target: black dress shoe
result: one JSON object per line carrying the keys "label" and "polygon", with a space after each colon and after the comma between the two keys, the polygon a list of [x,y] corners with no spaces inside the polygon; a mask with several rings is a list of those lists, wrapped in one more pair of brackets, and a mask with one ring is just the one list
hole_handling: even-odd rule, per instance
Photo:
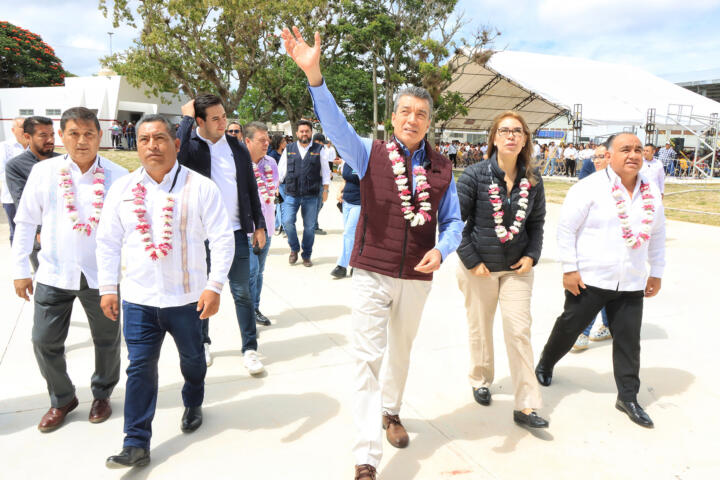
{"label": "black dress shoe", "polygon": [[532,412],[528,415],[524,414],[522,411],[514,410],[513,415],[514,422],[519,425],[526,426],[532,428],[546,428],[549,426],[549,422],[536,414],[536,412]]}
{"label": "black dress shoe", "polygon": [[636,402],[626,402],[618,399],[616,402],[616,409],[627,414],[630,419],[635,423],[646,428],[654,428],[654,423],[640,405]]}
{"label": "black dress shoe", "polygon": [[473,395],[476,402],[480,404],[485,406],[489,406],[491,402],[491,393],[487,387],[473,388]]}
{"label": "black dress shoe", "polygon": [[182,417],[182,423],[181,430],[185,433],[190,433],[196,430],[201,426],[202,422],[202,409],[201,405],[196,407],[186,407],[184,413]]}
{"label": "black dress shoe", "polygon": [[332,276],[339,279],[344,278],[347,276],[347,269],[344,267],[337,265],[331,272],[331,276]]}
{"label": "black dress shoe", "polygon": [[256,309],[255,311],[256,319],[256,323],[265,326],[269,326],[271,325],[271,321],[258,310],[260,309]]}
{"label": "black dress shoe", "polygon": [[137,447],[129,446],[121,448],[122,450],[119,454],[108,457],[106,461],[106,467],[113,469],[138,466],[146,466],[150,461],[149,450]]}
{"label": "black dress shoe", "polygon": [[539,362],[535,370],[536,377],[541,386],[550,386],[552,379],[552,369],[545,366]]}

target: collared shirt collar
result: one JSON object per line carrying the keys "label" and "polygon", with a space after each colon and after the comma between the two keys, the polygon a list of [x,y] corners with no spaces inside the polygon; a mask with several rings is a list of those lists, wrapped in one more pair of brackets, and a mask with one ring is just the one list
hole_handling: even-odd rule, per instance
{"label": "collared shirt collar", "polygon": [[[609,164],[605,169],[611,184],[617,182],[622,186],[622,182],[620,178]],[[634,200],[636,192],[639,190],[640,183],[649,183],[647,178],[642,171],[638,171],[637,179],[633,193],[633,198]]]}
{"label": "collared shirt collar", "polygon": [[223,134],[221,138],[216,142],[213,143],[211,140],[207,139],[200,134],[199,127],[196,127],[196,133],[199,138],[204,141],[210,146],[218,145],[219,144],[223,142],[227,142],[227,139],[225,134]]}
{"label": "collared shirt collar", "polygon": [[[394,137],[395,141],[402,147],[404,151],[406,156],[410,156],[410,151],[406,145],[395,136]],[[420,152],[422,152],[423,158],[425,154],[425,140],[423,139],[415,153]]]}
{"label": "collared shirt collar", "polygon": [[165,174],[162,181],[158,184],[147,172],[145,168],[142,168],[138,170],[139,175],[141,180],[143,180],[159,185],[166,185],[173,180],[177,171],[180,167],[177,159],[169,172]]}
{"label": "collared shirt collar", "polygon": [[93,175],[95,170],[99,164],[99,155],[96,154],[95,160],[88,170],[84,174],[80,169],[78,165],[72,159],[69,154],[65,154],[64,156],[66,160],[70,160],[70,169],[81,175],[85,175],[88,174]]}

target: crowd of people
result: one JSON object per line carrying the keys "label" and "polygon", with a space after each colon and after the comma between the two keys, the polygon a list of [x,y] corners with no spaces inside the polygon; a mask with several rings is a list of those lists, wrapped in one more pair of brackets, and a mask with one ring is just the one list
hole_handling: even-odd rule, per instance
{"label": "crowd of people", "polygon": [[[457,283],[465,298],[470,351],[469,394],[482,407],[491,407],[494,376],[493,319],[499,305],[514,391],[513,422],[526,429],[549,428],[550,421],[542,416],[542,386],[551,386],[555,366],[588,332],[596,315],[603,311],[605,338],[612,338],[617,407],[639,426],[652,427],[654,422],[638,403],[642,301],[659,293],[663,271],[665,238],[660,159],[632,133],[620,134],[593,149],[568,146],[554,156],[572,176],[580,158],[594,168],[580,169],[583,179],[571,187],[563,205],[558,228],[565,303],[536,364],[530,341],[533,273],[542,253],[546,208],[537,144],[521,114],[509,111],[495,117],[485,145],[440,144],[433,148],[426,139],[433,112],[433,98],[421,87],[406,87],[395,95],[392,119],[393,135],[385,141],[361,138],[347,121],[322,78],[320,35],[310,47],[296,28],[282,33],[286,52],[304,73],[323,134],[314,133],[311,121],[299,121],[294,139],[272,135],[262,122],[229,123],[220,97],[201,94],[182,107],[183,118],[177,128],[161,115],[145,115],[134,125],[141,167],[131,173],[99,154],[102,131],[95,113],[81,106],[63,111],[59,132],[68,154],[55,154],[52,121],[41,116],[15,120],[15,140],[3,144],[3,204],[10,220],[15,292],[34,304],[32,343],[40,372],[46,380],[51,405],[37,426],[42,433],[56,430],[79,403],[65,363],[64,348],[74,301],[78,297],[87,316],[96,356],[89,422],[100,423],[112,415],[110,396],[119,380],[121,325],[129,356],[124,408],[124,437],[120,452],[107,458],[107,468],[148,465],[158,389],[158,359],[165,334],[171,334],[178,349],[183,378],[181,431],[190,434],[202,426],[205,377],[212,362],[210,320],[219,310],[221,291],[228,282],[241,337],[244,366],[252,376],[263,372],[256,324],[273,324],[260,310],[264,268],[273,237],[287,234],[289,268],[299,262],[310,269],[319,211],[328,200],[333,164],[344,182],[336,204],[342,210],[344,230],[333,278],[352,276],[353,289],[350,343],[354,361],[355,480],[376,480],[384,438],[395,448],[408,448],[410,439],[400,417],[411,351],[436,270],[457,249]],[[459,163],[467,166],[456,182],[452,168]],[[304,222],[300,239],[296,227],[298,211]],[[121,274],[122,252],[132,259]]]}

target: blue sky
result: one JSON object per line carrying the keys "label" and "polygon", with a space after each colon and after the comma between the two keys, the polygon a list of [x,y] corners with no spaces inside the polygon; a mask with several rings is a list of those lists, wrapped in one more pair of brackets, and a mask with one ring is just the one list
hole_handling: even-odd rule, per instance
{"label": "blue sky", "polygon": [[[466,12],[465,19],[472,23],[468,26],[490,25],[502,31],[495,48],[588,58],[595,60],[638,66],[658,75],[707,70],[720,68],[720,0],[535,0],[460,0],[458,9]],[[97,0],[61,0],[56,2],[16,2],[11,9],[4,7],[0,18],[37,33],[56,50],[66,69],[78,75],[91,75],[99,70],[98,58],[110,52],[107,32],[113,31],[113,50],[118,51],[131,45],[136,32],[128,27],[113,29],[110,21],[104,18],[97,8]]]}

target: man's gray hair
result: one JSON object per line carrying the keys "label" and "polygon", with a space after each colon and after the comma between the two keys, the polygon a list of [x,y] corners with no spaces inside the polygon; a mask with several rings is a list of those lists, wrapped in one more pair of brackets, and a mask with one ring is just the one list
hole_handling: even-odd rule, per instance
{"label": "man's gray hair", "polygon": [[140,132],[140,127],[145,123],[151,123],[160,122],[164,124],[168,133],[173,140],[176,138],[176,133],[174,125],[165,117],[159,114],[144,114],[140,119],[135,126],[136,128],[136,134]]}
{"label": "man's gray hair", "polygon": [[429,118],[432,118],[434,103],[432,97],[429,92],[425,89],[421,87],[415,86],[410,86],[404,88],[397,93],[395,99],[393,112],[397,113],[399,106],[399,102],[402,97],[407,96],[412,96],[417,98],[422,99],[427,101],[429,105]]}
{"label": "man's gray hair", "polygon": [[254,138],[254,134],[258,131],[268,132],[269,130],[267,126],[263,123],[258,121],[254,121],[245,125],[243,129],[245,137],[251,140],[255,139]]}

